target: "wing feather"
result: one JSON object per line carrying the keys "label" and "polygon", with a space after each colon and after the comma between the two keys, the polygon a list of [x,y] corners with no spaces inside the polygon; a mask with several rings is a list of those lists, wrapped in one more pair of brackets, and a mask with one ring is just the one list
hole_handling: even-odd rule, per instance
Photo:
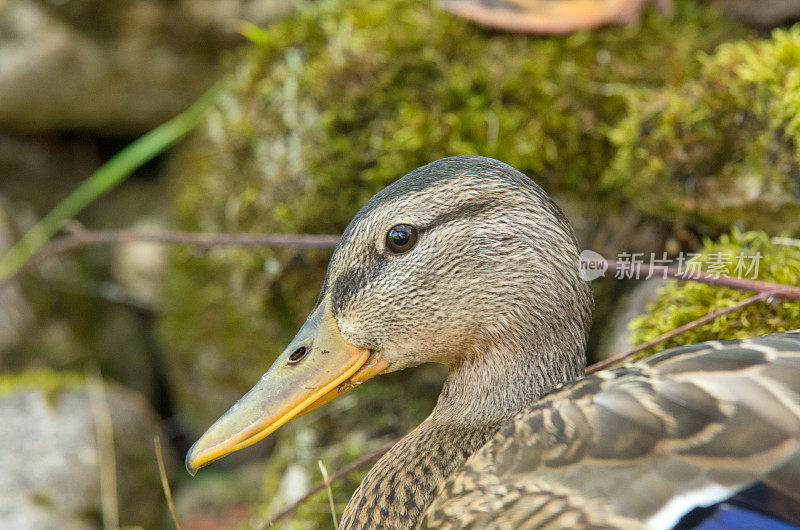
{"label": "wing feather", "polygon": [[[670,350],[637,363],[590,376],[562,387],[516,417],[443,484],[421,523],[423,528],[670,528],[695,507],[716,504],[758,484],[768,486],[775,494],[800,506],[800,332],[789,332],[738,341],[717,341]],[[800,512],[792,506],[783,514]]]}

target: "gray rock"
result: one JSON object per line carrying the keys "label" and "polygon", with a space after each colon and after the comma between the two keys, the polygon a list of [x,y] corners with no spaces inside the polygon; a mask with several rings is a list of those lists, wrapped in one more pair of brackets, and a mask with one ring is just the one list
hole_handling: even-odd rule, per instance
{"label": "gray rock", "polygon": [[[113,273],[115,278],[124,291],[136,302],[146,307],[158,307],[160,300],[161,286],[166,265],[166,256],[167,250],[164,244],[150,242],[139,241],[123,243],[117,246],[114,253]],[[135,223],[131,228],[145,232],[155,232],[167,230],[163,223],[155,219],[143,219]]]}
{"label": "gray rock", "polygon": [[133,134],[142,132],[180,112],[210,85],[218,75],[219,53],[240,40],[234,31],[241,19],[263,24],[292,10],[301,0],[231,0],[220,2],[209,0],[144,0],[133,2],[89,0],[50,1],[44,0],[0,0],[0,124],[24,132],[41,132],[78,129],[115,134]]}
{"label": "gray rock", "polygon": [[[17,375],[4,375],[0,377],[0,463],[0,527],[19,529],[67,529],[100,528],[102,517],[100,490],[100,461],[93,409],[82,377],[48,372],[30,372]],[[106,385],[107,401],[114,433],[116,470],[120,524],[125,525],[137,524],[147,528],[159,526],[162,521],[162,495],[153,448],[153,437],[158,431],[157,420],[141,396],[115,385]]]}
{"label": "gray rock", "polygon": [[740,19],[749,24],[762,27],[771,27],[780,24],[800,19],[800,3],[796,0],[716,0],[712,2],[727,13]]}
{"label": "gray rock", "polygon": [[647,312],[647,306],[657,298],[657,290],[667,282],[659,277],[655,277],[648,280],[639,281],[634,288],[617,302],[617,308],[612,317],[597,349],[597,359],[604,359],[631,349],[631,343],[632,331],[627,327],[632,319]]}

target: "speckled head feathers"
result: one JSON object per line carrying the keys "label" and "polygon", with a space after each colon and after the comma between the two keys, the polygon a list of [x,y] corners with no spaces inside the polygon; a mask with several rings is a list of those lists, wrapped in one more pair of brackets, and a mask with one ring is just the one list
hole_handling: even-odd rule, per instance
{"label": "speckled head feathers", "polygon": [[[343,336],[353,344],[378,350],[397,369],[429,361],[453,365],[492,346],[523,342],[585,344],[592,306],[590,286],[578,278],[578,251],[573,230],[557,205],[533,181],[505,163],[477,156],[459,156],[440,160],[416,169],[375,195],[358,213],[347,228],[331,260],[321,297],[330,296],[331,306]],[[395,254],[386,247],[386,233],[397,224],[413,225],[419,232],[418,242],[410,252]]]}

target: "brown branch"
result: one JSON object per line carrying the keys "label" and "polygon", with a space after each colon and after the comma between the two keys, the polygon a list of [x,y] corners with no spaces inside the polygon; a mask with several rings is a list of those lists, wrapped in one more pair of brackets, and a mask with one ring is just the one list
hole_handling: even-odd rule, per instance
{"label": "brown branch", "polygon": [[706,315],[702,317],[672,330],[636,347],[631,350],[611,357],[598,362],[586,367],[585,374],[591,374],[612,365],[622,361],[640,352],[692,329],[711,322],[715,319],[753,304],[760,301],[779,296],[782,292],[779,290],[762,292],[739,302],[733,305]]}
{"label": "brown branch", "polygon": [[[73,222],[67,229],[66,234],[49,242],[33,255],[24,265],[8,278],[0,280],[0,290],[25,271],[63,252],[91,245],[142,242],[192,244],[202,247],[223,246],[261,246],[307,248],[333,248],[337,243],[341,235],[293,234],[256,234],[236,233],[218,234],[199,232],[165,230],[156,232],[137,229],[117,230],[88,230]],[[680,280],[690,280],[717,286],[757,292],[771,292],[780,291],[774,296],[788,300],[800,300],[800,288],[773,283],[739,278],[703,276],[680,271],[673,267],[657,267],[653,269],[653,277],[660,275]],[[645,264],[636,262],[635,266],[638,272],[647,273],[651,272],[651,267]],[[608,260],[609,270],[615,270],[621,262]]]}
{"label": "brown branch", "polygon": [[258,527],[258,530],[264,530],[269,528],[284,518],[291,513],[312,496],[326,488],[326,486],[342,478],[351,472],[377,459],[388,451],[392,446],[400,440],[398,439],[393,440],[376,450],[361,456],[357,459],[338,470],[333,474],[329,476],[327,482],[320,483],[308,490],[303,496],[280,512]]}
{"label": "brown branch", "polygon": [[[688,272],[683,272],[673,267],[654,267],[652,278],[665,277],[686,281],[694,281],[720,287],[726,287],[739,290],[753,291],[758,293],[769,292],[775,297],[788,300],[800,300],[800,288],[771,282],[721,276],[716,278],[707,274],[699,274]],[[651,267],[645,264],[635,263],[636,270],[643,273],[651,272]],[[630,267],[630,263],[608,260],[609,270],[615,269],[620,264]]]}
{"label": "brown branch", "polygon": [[87,230],[73,223],[68,233],[49,242],[36,252],[24,265],[8,278],[0,280],[0,289],[26,271],[63,252],[92,245],[140,242],[193,244],[201,247],[224,246],[259,246],[309,248],[330,248],[335,246],[339,239],[340,235],[292,234],[249,234],[241,233],[219,234],[196,232],[166,230],[162,231],[146,231],[137,229],[119,230]]}

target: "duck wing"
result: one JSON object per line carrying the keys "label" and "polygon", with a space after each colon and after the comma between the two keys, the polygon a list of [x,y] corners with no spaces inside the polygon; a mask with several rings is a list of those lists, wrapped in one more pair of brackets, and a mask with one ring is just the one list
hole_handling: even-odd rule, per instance
{"label": "duck wing", "polygon": [[422,528],[672,528],[678,525],[694,525],[703,508],[740,504],[797,524],[800,519],[800,332],[788,332],[741,340],[709,342],[665,351],[648,359],[577,380],[549,394],[530,409],[520,413],[443,484],[422,520]]}

